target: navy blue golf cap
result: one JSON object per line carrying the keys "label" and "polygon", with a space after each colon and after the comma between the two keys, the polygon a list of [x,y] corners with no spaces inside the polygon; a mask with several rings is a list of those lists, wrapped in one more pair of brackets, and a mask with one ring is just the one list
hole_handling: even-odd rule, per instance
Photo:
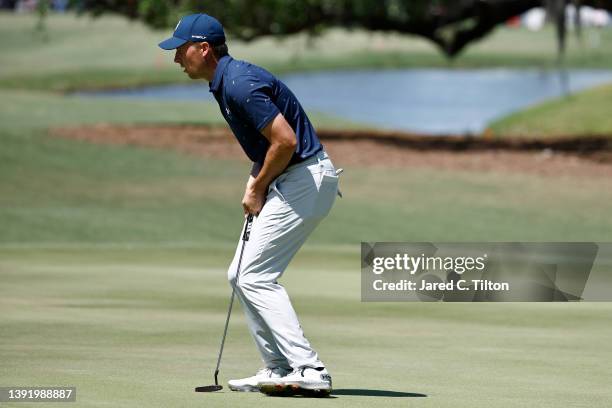
{"label": "navy blue golf cap", "polygon": [[225,36],[223,28],[220,22],[216,19],[206,14],[192,14],[183,17],[179,22],[175,28],[173,36],[159,43],[159,47],[166,50],[172,50],[177,48],[189,41],[196,42],[207,42],[213,46],[225,43]]}

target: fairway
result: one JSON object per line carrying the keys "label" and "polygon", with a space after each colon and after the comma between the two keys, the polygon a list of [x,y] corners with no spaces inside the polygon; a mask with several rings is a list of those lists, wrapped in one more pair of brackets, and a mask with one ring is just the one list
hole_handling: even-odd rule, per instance
{"label": "fairway", "polygon": [[[42,250],[26,247],[0,250],[2,328],[0,353],[3,384],[71,385],[77,387],[77,404],[54,404],[58,406],[101,407],[287,406],[288,401],[252,393],[232,393],[226,389],[216,394],[194,394],[194,386],[210,384],[229,294],[224,272],[231,253],[230,248],[147,248],[71,247]],[[360,303],[358,254],[352,249],[331,251],[303,250],[283,280],[293,298],[305,331],[318,350],[334,376],[335,398],[324,400],[293,399],[290,404],[297,406],[345,406],[484,407],[497,406],[530,407],[605,407],[612,397],[609,387],[612,327],[608,324],[612,306],[608,303],[560,304],[480,304]],[[253,372],[260,364],[239,307],[232,319],[221,372],[223,384],[230,378]]]}

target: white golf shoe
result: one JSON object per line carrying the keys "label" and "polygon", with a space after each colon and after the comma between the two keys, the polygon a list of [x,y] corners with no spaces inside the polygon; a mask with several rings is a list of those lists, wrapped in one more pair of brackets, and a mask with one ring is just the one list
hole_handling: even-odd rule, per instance
{"label": "white golf shoe", "polygon": [[329,396],[332,390],[332,379],[325,367],[301,367],[294,370],[286,376],[279,378],[269,378],[262,380],[258,383],[259,389],[262,393],[272,396],[279,396],[300,395],[318,397],[324,397]]}
{"label": "white golf shoe", "polygon": [[274,368],[265,368],[261,369],[253,376],[245,378],[230,380],[228,383],[229,387],[232,391],[251,392],[259,391],[258,382],[266,380],[272,380],[280,378],[287,375],[290,371],[289,369],[285,369],[280,367]]}

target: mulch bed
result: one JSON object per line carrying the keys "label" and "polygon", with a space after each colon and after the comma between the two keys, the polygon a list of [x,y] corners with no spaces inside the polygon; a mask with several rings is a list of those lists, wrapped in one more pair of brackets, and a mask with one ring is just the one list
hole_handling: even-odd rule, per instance
{"label": "mulch bed", "polygon": [[[326,149],[338,167],[433,168],[455,170],[531,173],[547,176],[612,177],[612,138],[600,136],[574,138],[562,137],[539,140],[523,138],[488,138],[484,136],[428,136],[388,131],[318,129],[317,132]],[[176,150],[183,153],[208,158],[218,158],[246,160],[244,154],[228,128],[204,126],[170,126],[166,125],[124,126],[102,124],[90,126],[50,129],[53,136],[99,143],[130,145]]]}

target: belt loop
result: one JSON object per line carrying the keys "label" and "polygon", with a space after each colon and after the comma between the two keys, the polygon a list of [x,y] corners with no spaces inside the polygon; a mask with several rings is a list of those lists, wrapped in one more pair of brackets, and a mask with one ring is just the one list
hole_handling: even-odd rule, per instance
{"label": "belt loop", "polygon": [[321,164],[322,160],[325,160],[325,154],[324,150],[322,150],[317,153],[316,152],[316,157],[320,167],[324,166]]}

